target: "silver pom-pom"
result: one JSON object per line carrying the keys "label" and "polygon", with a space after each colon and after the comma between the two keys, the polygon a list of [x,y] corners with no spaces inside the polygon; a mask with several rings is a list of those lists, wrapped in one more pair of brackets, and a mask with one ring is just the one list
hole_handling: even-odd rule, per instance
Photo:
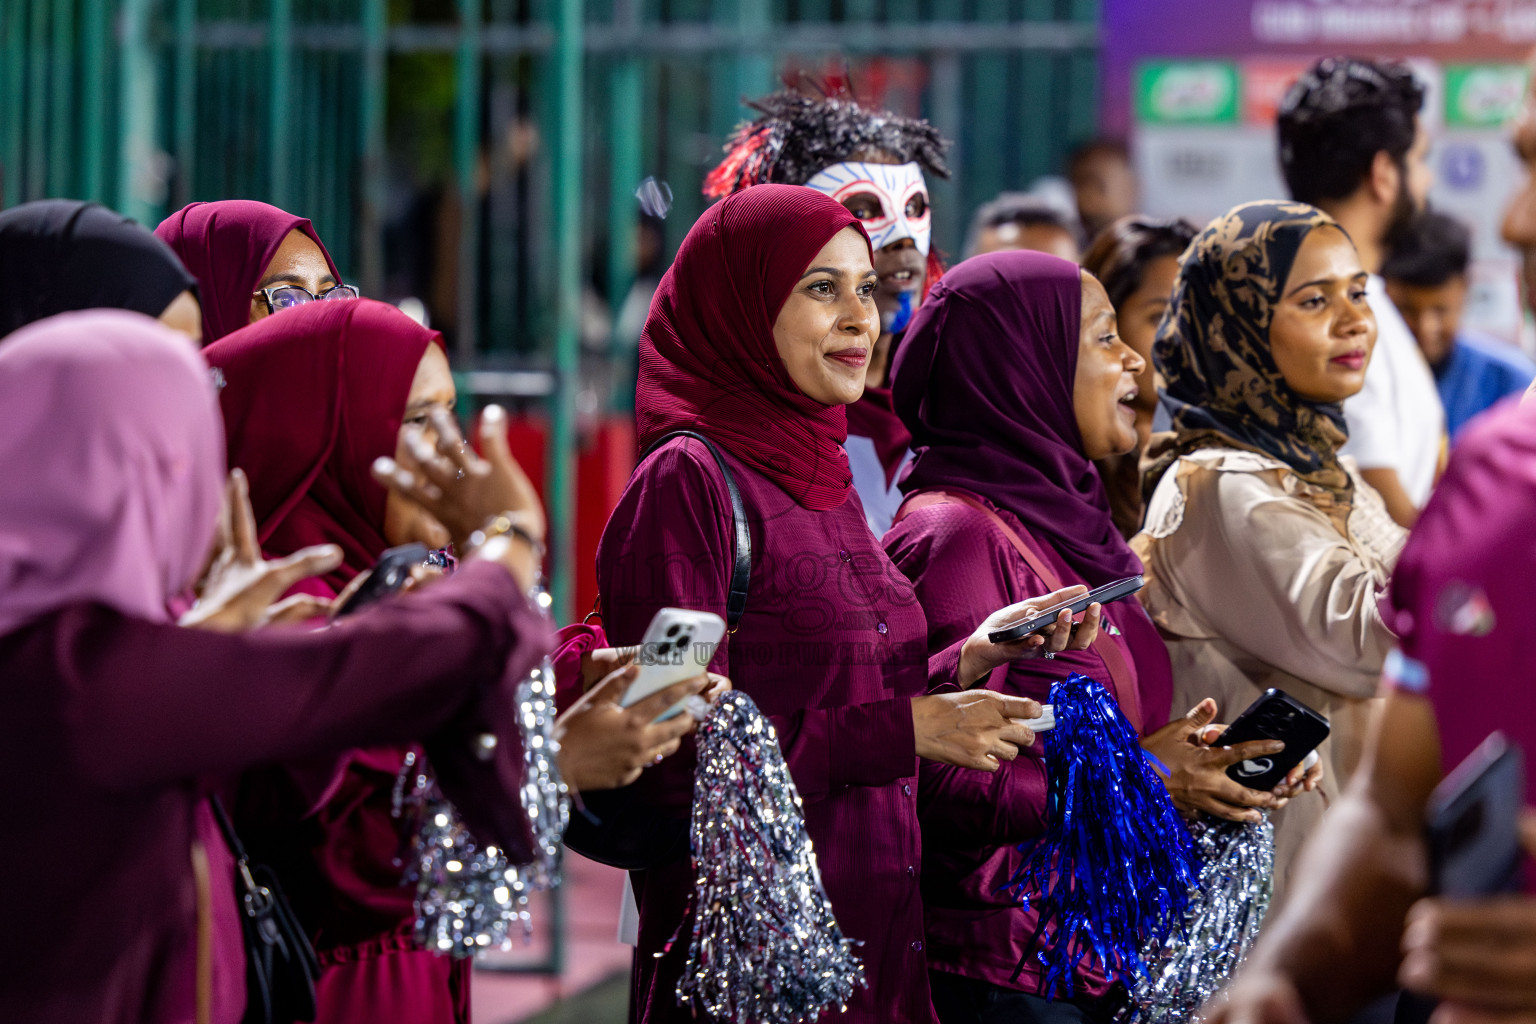
{"label": "silver pom-pom", "polygon": [[569,823],[570,805],[567,787],[560,775],[556,759],[560,747],[554,735],[557,716],[555,674],[551,660],[547,658],[519,684],[516,695],[523,746],[525,777],[521,800],[528,817],[536,858],[519,869],[535,891],[557,887],[561,879],[562,837]]}
{"label": "silver pom-pom", "polygon": [[784,1024],[814,1020],[831,1007],[843,1008],[864,979],[863,967],[834,919],[805,826],[799,795],[783,758],[774,729],[747,695],[735,690],[721,696],[697,732],[698,761],[692,810],[691,845],[695,877],[694,910],[688,960],[676,989],[678,1000],[713,1019],[740,1024]]}
{"label": "silver pom-pom", "polygon": [[1274,828],[1267,817],[1256,823],[1203,819],[1190,827],[1203,867],[1192,891],[1182,927],[1175,929],[1165,941],[1142,951],[1149,970],[1137,983],[1129,1005],[1117,1019],[1128,1024],[1182,1024],[1230,979],[1250,949],[1267,912],[1272,893],[1274,850]]}
{"label": "silver pom-pom", "polygon": [[[568,791],[557,770],[555,677],[548,659],[520,683],[516,692],[526,778],[520,795],[534,841],[534,858],[529,864],[511,865],[495,846],[479,847],[428,773],[416,770],[415,754],[409,754],[397,788],[396,810],[410,806],[418,823],[411,847],[411,862],[406,877],[417,885],[415,940],[420,947],[462,959],[490,949],[507,950],[519,926],[525,940],[532,937],[532,919],[528,909],[531,894],[560,885],[561,837],[569,818]],[[488,757],[494,750],[495,736],[484,736],[479,740]],[[408,795],[404,780],[413,774]]]}

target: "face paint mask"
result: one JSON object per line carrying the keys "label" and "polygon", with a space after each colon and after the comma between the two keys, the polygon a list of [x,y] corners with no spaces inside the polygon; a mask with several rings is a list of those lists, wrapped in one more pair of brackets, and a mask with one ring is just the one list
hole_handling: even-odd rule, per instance
{"label": "face paint mask", "polygon": [[[930,248],[931,224],[926,185],[920,166],[916,162],[898,165],[852,162],[843,162],[826,167],[805,184],[843,204],[858,194],[871,194],[879,200],[880,212],[875,218],[861,221],[876,251],[896,241],[910,237],[920,253],[926,257]],[[923,212],[918,218],[907,217],[907,204],[919,193],[923,198]]]}

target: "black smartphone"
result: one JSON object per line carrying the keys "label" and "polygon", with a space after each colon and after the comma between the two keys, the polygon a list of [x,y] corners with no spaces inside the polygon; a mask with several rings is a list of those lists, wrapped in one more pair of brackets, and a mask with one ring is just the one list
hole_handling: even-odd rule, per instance
{"label": "black smartphone", "polygon": [[1118,580],[1095,589],[1075,600],[1061,603],[1034,616],[1010,623],[988,634],[988,640],[995,644],[1015,641],[1036,633],[1054,624],[1061,611],[1070,609],[1074,615],[1081,613],[1094,603],[1107,604],[1134,594],[1144,586],[1144,578],[1139,575]]}
{"label": "black smartphone", "polygon": [[336,613],[337,618],[349,615],[401,589],[409,579],[412,567],[425,563],[429,556],[429,550],[424,544],[414,543],[388,549],[380,557],[370,571],[369,577],[357,590],[352,593]]}
{"label": "black smartphone", "polygon": [[1522,752],[1500,732],[1494,732],[1441,782],[1429,799],[1426,815],[1426,838],[1430,864],[1432,892],[1453,897],[1485,896],[1514,890],[1519,884],[1521,853],[1518,825],[1525,792]]}
{"label": "black smartphone", "polygon": [[1229,725],[1213,745],[1226,746],[1256,740],[1282,740],[1286,749],[1276,754],[1247,760],[1228,766],[1227,773],[1233,780],[1249,788],[1269,790],[1280,784],[1293,768],[1328,737],[1331,728],[1327,719],[1301,702],[1280,690],[1272,688],[1266,691]]}

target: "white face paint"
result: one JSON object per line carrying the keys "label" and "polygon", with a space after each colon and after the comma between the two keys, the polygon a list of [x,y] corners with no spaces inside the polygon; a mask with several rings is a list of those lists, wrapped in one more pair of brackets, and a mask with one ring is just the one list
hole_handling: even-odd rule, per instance
{"label": "white face paint", "polygon": [[[868,193],[878,200],[880,211],[874,218],[861,221],[876,251],[904,238],[912,238],[918,251],[926,257],[930,249],[931,225],[927,189],[920,165],[915,162],[899,165],[857,162],[843,162],[826,167],[805,184],[845,205],[855,196]],[[908,206],[916,195],[922,197],[921,216],[908,217]]]}

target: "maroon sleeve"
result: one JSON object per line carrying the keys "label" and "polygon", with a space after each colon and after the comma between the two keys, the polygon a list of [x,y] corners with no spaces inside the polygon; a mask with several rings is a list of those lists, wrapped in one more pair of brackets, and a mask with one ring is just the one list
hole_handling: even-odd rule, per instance
{"label": "maroon sleeve", "polygon": [[[912,583],[929,624],[930,687],[954,689],[942,675],[947,668],[953,681],[959,646],[993,611],[1048,591],[1046,586],[1024,565],[1010,545],[981,513],[954,502],[918,508],[889,531],[883,540],[888,554]],[[1018,842],[1042,830],[1046,798],[1045,770],[1037,747],[1026,750],[1014,762],[1003,762],[994,774],[926,761],[922,762],[918,807],[926,829],[953,836],[958,843],[978,845]],[[1039,658],[999,669],[977,685],[1003,693],[1043,700],[1052,680],[1066,674],[1060,669],[1034,667],[1051,663]]]}
{"label": "maroon sleeve", "polygon": [[[709,453],[696,441],[685,439],[667,445],[641,465],[611,516],[599,550],[598,573],[606,633],[616,645],[638,644],[656,611],[671,606],[724,615],[732,561],[732,517],[724,479]],[[847,785],[879,785],[911,775],[915,744],[909,699],[893,699],[874,703],[770,715],[786,761],[804,800],[813,801]],[[691,806],[696,753],[690,735],[678,753],[645,774],[631,788],[636,795],[676,817],[686,816]],[[716,651],[709,670],[730,675],[729,640]],[[753,530],[754,551],[760,550],[761,534]]]}
{"label": "maroon sleeve", "polygon": [[[508,844],[526,831],[513,821],[523,770],[510,694],[518,681],[547,650],[548,628],[503,568],[471,564],[451,578],[416,594],[386,602],[340,625],[320,631],[275,630],[233,636],[144,622],[93,605],[70,609],[54,623],[50,663],[59,676],[64,767],[90,785],[109,790],[124,790],[200,776],[230,774],[262,763],[302,758],[353,747],[425,739],[449,794],[481,833]],[[490,727],[502,737],[494,757],[463,766],[473,735]]]}

